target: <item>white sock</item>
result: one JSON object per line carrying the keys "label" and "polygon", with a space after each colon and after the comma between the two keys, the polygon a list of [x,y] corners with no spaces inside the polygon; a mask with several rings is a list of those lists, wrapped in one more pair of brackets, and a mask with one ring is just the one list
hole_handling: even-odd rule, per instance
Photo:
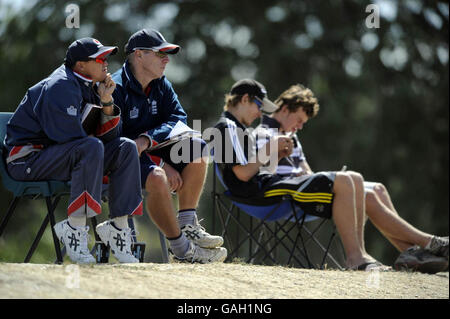
{"label": "white sock", "polygon": [[128,222],[128,215],[124,215],[126,216],[122,216],[114,218],[112,220],[115,226],[120,229],[124,229],[129,227]]}
{"label": "white sock", "polygon": [[86,226],[86,216],[69,216],[68,219],[69,225],[73,227],[74,228],[82,227]]}
{"label": "white sock", "polygon": [[182,258],[184,257],[190,246],[190,242],[189,241],[185,236],[183,232],[181,232],[180,236],[176,238],[170,239],[168,239],[169,241],[170,246],[173,252],[177,257]]}
{"label": "white sock", "polygon": [[187,224],[194,225],[196,224],[196,210],[194,209],[185,209],[187,210],[182,210],[178,212],[178,220],[180,227],[182,227]]}

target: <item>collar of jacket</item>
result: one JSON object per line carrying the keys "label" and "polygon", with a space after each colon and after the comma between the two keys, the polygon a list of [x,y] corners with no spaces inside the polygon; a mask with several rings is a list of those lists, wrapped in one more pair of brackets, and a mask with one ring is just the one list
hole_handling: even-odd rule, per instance
{"label": "collar of jacket", "polygon": [[78,83],[81,94],[84,102],[96,104],[100,104],[100,98],[96,92],[97,82],[93,86],[92,80],[88,81],[88,79],[84,77],[77,75],[72,69],[62,65],[63,66],[59,69],[66,74],[68,79],[71,79],[77,83]]}
{"label": "collar of jacket", "polygon": [[134,76],[131,70],[131,68],[128,60],[127,59],[122,68],[123,72],[123,76],[126,80],[126,84],[125,85],[137,94],[139,94],[145,96],[141,85]]}

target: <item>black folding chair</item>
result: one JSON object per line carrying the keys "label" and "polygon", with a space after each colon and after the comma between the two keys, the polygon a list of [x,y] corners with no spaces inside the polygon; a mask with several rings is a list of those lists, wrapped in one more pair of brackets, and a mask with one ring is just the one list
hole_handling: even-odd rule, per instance
{"label": "black folding chair", "polygon": [[[331,254],[330,249],[336,236],[336,229],[333,223],[331,233],[323,245],[318,235],[324,227],[330,220],[304,214],[302,210],[298,207],[290,196],[285,196],[275,203],[262,203],[234,196],[228,191],[216,163],[214,163],[213,174],[213,194],[214,215],[219,218],[226,247],[229,251],[227,261],[232,261],[236,258],[244,258],[244,262],[256,264],[286,265],[304,268],[316,268],[323,269],[330,266],[326,261],[332,263],[332,267],[343,269],[339,260]],[[223,193],[218,191],[217,179],[224,189]],[[343,260],[343,251],[341,246],[342,255],[340,259]],[[315,254],[310,253],[313,247]]]}

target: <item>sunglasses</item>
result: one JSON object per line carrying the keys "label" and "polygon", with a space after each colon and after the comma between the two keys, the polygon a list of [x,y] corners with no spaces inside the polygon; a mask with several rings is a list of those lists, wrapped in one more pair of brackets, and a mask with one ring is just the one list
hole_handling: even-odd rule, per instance
{"label": "sunglasses", "polygon": [[153,52],[154,52],[156,56],[160,58],[164,58],[167,57],[168,54],[167,53],[155,50],[149,50]]}
{"label": "sunglasses", "polygon": [[95,61],[96,63],[103,64],[106,62],[107,62],[107,58],[91,58],[93,59],[89,59],[89,61]]}
{"label": "sunglasses", "polygon": [[255,96],[254,101],[254,102],[257,106],[259,110],[261,110],[263,105],[263,101],[260,98]]}
{"label": "sunglasses", "polygon": [[157,50],[150,49],[146,48],[134,48],[133,51],[139,50],[148,52],[149,51],[154,52],[156,56],[160,58],[164,58],[167,57],[168,54],[164,52]]}

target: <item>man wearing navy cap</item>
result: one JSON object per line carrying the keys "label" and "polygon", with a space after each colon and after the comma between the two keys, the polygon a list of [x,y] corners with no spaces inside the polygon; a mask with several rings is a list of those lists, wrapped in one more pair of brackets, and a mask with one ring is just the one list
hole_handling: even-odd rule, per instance
{"label": "man wearing navy cap", "polygon": [[[142,215],[142,197],[139,181],[139,163],[136,145],[133,141],[119,136],[120,109],[114,103],[112,95],[116,85],[107,71],[107,57],[117,52],[117,47],[103,46],[98,40],[91,38],[85,38],[74,41],[68,48],[64,64],[57,68],[52,74],[29,89],[7,125],[5,145],[8,152],[7,165],[10,175],[17,180],[71,180],[71,192],[68,209],[68,219],[57,223],[54,228],[56,234],[65,246],[71,260],[78,263],[94,263],[95,259],[90,253],[88,247],[88,229],[85,219],[101,213],[101,196],[103,175],[109,176],[110,220],[98,225],[97,232],[104,243],[110,246],[113,253],[120,262],[129,263],[139,262],[131,253],[131,233],[127,220],[129,215]],[[92,105],[102,106],[98,123],[93,134],[88,135],[82,126],[82,113]]]}
{"label": "man wearing navy cap", "polygon": [[[148,194],[147,199],[147,207],[151,218],[168,239],[175,259],[182,261],[205,263],[224,260],[228,252],[222,247],[223,237],[210,235],[198,222],[196,210],[206,177],[207,159],[202,158],[202,151],[206,144],[202,139],[188,139],[178,143],[184,143],[191,152],[189,160],[178,163],[170,156],[172,147],[161,148],[159,152],[151,155],[146,152],[149,147],[166,140],[173,127],[180,121],[186,123],[186,115],[171,84],[163,74],[169,59],[169,54],[175,54],[181,49],[178,45],[167,42],[160,32],[150,29],[143,29],[133,34],[125,46],[127,59],[122,68],[112,75],[117,86],[113,96],[116,104],[122,109],[122,136],[135,140],[140,155],[141,173],[141,184]],[[179,205],[178,220],[172,203],[170,191],[177,193]],[[196,149],[198,154],[193,154]]]}

